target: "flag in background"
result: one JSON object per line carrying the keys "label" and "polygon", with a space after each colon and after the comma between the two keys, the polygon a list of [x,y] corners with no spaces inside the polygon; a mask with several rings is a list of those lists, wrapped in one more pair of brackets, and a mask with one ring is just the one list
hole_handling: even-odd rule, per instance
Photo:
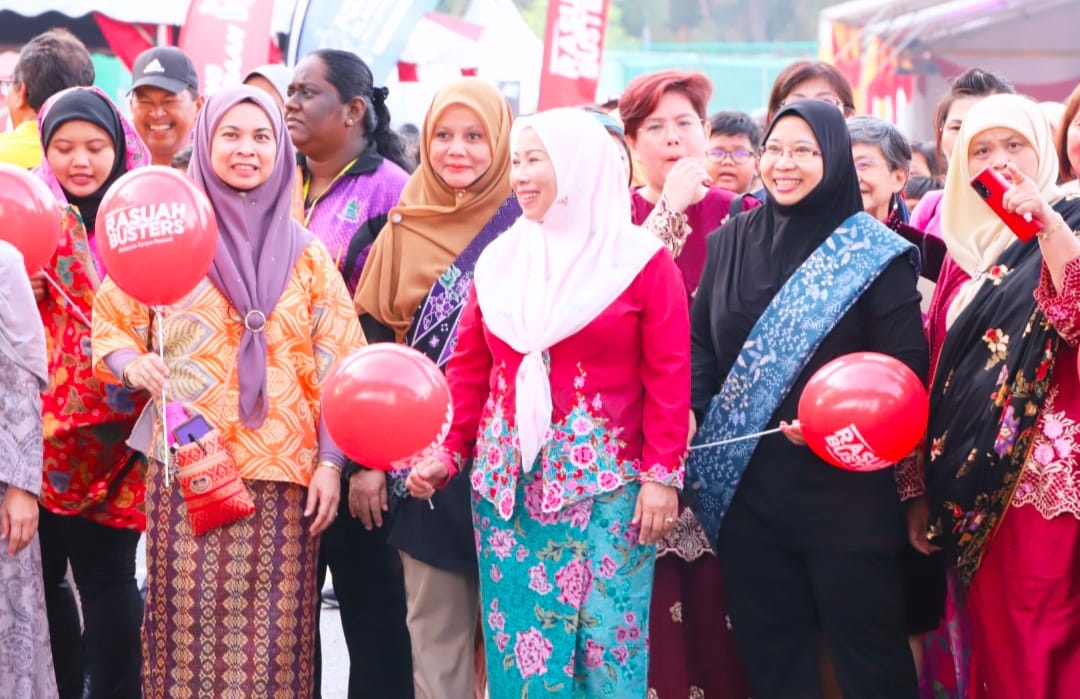
{"label": "flag in background", "polygon": [[238,85],[249,70],[266,63],[269,58],[269,41],[273,11],[273,0],[192,0],[185,23],[180,31],[178,45],[191,59],[201,79],[201,93],[210,94],[223,87]]}
{"label": "flag in background", "polygon": [[439,0],[300,0],[294,14],[290,46],[290,64],[294,65],[305,56],[319,48],[333,48],[347,50],[359,55],[370,67],[376,85],[382,85],[397,68],[398,60],[417,24],[424,15],[434,10]]}
{"label": "flag in background", "polygon": [[609,0],[549,0],[544,42],[544,55],[541,72],[538,108],[542,110],[551,108],[583,106],[595,102],[597,87],[599,83],[603,44],[605,35]]}

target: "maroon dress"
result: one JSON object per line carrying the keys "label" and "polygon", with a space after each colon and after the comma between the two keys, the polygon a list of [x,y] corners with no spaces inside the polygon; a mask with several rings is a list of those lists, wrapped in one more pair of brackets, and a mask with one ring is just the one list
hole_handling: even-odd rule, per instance
{"label": "maroon dress", "polygon": [[[751,694],[749,683],[741,666],[729,620],[720,564],[709,548],[703,532],[690,511],[684,507],[674,531],[658,545],[650,614],[650,655],[648,699],[747,699]],[[713,186],[703,200],[684,211],[691,230],[676,261],[682,273],[688,296],[693,296],[704,266],[707,236],[720,227],[729,214],[734,194]],[[641,225],[655,206],[634,190],[631,195],[633,223]],[[744,210],[757,205],[757,199],[744,197]]]}

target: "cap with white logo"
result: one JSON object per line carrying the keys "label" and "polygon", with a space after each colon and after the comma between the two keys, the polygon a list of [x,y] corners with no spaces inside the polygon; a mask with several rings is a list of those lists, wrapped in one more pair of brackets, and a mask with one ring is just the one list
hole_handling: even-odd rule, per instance
{"label": "cap with white logo", "polygon": [[132,74],[133,81],[132,90],[145,86],[157,87],[172,93],[178,93],[189,88],[198,93],[199,87],[199,79],[195,68],[189,57],[178,48],[164,46],[149,49],[140,54],[134,62]]}

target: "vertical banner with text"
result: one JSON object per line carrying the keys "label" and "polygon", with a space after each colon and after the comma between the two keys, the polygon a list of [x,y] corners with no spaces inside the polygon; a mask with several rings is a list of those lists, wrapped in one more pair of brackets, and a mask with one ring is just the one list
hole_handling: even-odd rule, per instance
{"label": "vertical banner with text", "polygon": [[184,26],[180,30],[178,45],[191,59],[200,77],[202,94],[210,94],[222,88],[238,85],[249,70],[268,62],[274,0],[192,0]]}
{"label": "vertical banner with text", "polygon": [[549,0],[544,42],[544,54],[541,75],[538,108],[542,110],[566,106],[579,106],[594,103],[599,79],[609,0]]}

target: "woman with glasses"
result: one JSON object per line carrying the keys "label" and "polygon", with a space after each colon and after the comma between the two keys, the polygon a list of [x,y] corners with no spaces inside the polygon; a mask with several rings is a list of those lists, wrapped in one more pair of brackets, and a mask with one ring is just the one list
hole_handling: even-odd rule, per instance
{"label": "woman with glasses", "polygon": [[[688,295],[695,293],[705,257],[706,236],[720,225],[729,213],[735,194],[714,185],[704,165],[710,125],[703,119],[712,85],[702,73],[663,71],[640,76],[629,84],[619,103],[627,140],[645,175],[646,185],[631,192],[634,222],[654,232],[675,254]],[[650,690],[657,699],[682,698],[702,691],[706,697],[741,699],[750,694],[726,620],[727,610],[720,567],[691,512],[683,507],[673,532],[657,545],[657,559],[649,628],[651,641]],[[757,205],[749,196],[748,206]]]}
{"label": "woman with glasses", "polygon": [[633,222],[640,225],[653,215],[648,227],[659,235],[676,257],[688,295],[694,294],[704,261],[705,236],[720,226],[729,213],[733,194],[718,187],[712,187],[712,178],[706,170],[706,151],[708,147],[709,126],[705,119],[707,103],[712,93],[712,84],[702,73],[667,70],[639,76],[630,82],[619,101],[619,111],[624,123],[626,140],[644,175],[645,185],[631,192]]}
{"label": "woman with glasses", "polygon": [[[760,161],[766,205],[733,219],[708,240],[708,257],[691,312],[692,406],[699,429],[694,444],[705,444],[779,427],[784,434],[691,451],[686,490],[710,544],[717,546],[726,584],[731,622],[755,698],[822,696],[818,638],[823,634],[844,697],[907,698],[917,696],[916,674],[907,641],[899,551],[905,540],[901,506],[892,469],[858,474],[832,467],[805,446],[796,418],[799,396],[810,377],[827,362],[851,352],[876,351],[895,357],[923,376],[928,362],[916,288],[917,262],[912,246],[864,212],[846,124],[840,111],[820,100],[798,100],[779,111],[767,132]],[[763,356],[784,356],[785,362],[760,361]]]}
{"label": "woman with glasses", "polygon": [[896,127],[878,118],[869,116],[857,116],[847,121],[852,144],[852,152],[864,210],[879,221],[888,225],[895,221],[907,220],[906,212],[899,207],[903,192],[910,175],[912,152],[909,144]]}
{"label": "woman with glasses", "polygon": [[769,97],[766,123],[770,123],[779,111],[789,103],[802,99],[815,99],[833,105],[847,118],[853,115],[855,111],[853,90],[849,81],[834,65],[820,61],[797,61],[784,69],[775,80]]}
{"label": "woman with glasses", "polygon": [[720,111],[709,118],[710,132],[706,163],[706,169],[712,179],[712,184],[739,195],[748,193],[759,186],[757,175],[758,164],[757,151],[760,141],[760,129],[749,115],[736,111]]}

